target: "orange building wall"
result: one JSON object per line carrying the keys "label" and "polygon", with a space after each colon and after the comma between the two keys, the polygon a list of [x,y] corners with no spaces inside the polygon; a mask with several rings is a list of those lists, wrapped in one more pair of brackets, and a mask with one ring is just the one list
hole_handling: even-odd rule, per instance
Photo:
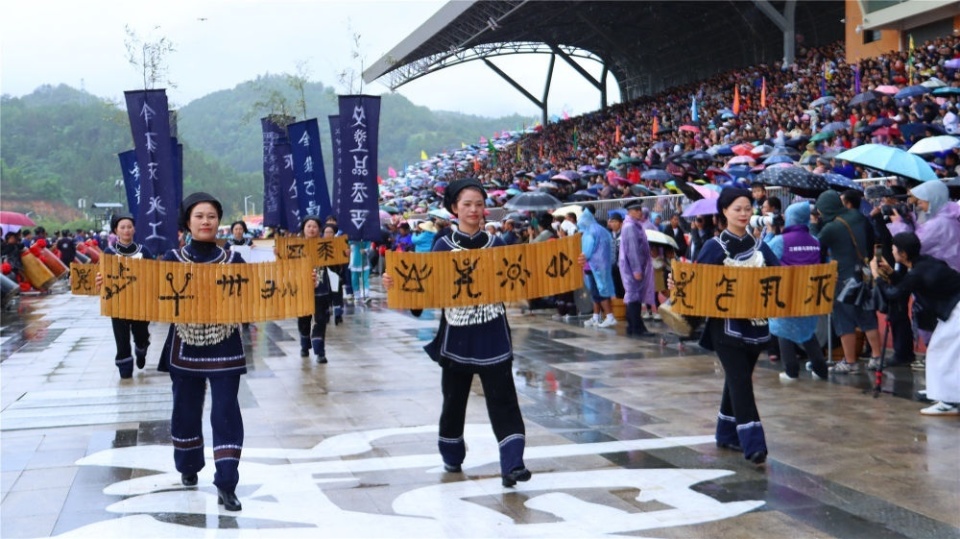
{"label": "orange building wall", "polygon": [[[856,27],[862,24],[863,18],[858,2],[854,0],[845,0],[845,46],[847,63],[852,63],[864,58],[875,57],[893,51],[900,51],[901,31],[886,29],[881,30],[881,40],[866,44],[863,43],[863,33],[856,33]],[[955,28],[960,17],[956,17],[954,22]]]}

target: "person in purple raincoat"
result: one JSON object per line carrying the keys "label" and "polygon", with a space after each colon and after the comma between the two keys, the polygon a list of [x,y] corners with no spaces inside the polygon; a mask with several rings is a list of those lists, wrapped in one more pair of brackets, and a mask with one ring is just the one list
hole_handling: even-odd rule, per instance
{"label": "person in purple raincoat", "polygon": [[589,209],[585,209],[577,221],[577,227],[581,234],[581,252],[578,261],[583,268],[585,284],[591,294],[594,304],[594,312],[592,318],[583,323],[587,327],[605,328],[615,326],[617,322],[613,315],[611,299],[615,294],[615,288],[612,275],[613,241],[611,233],[598,223]]}
{"label": "person in purple raincoat", "polygon": [[[908,193],[917,199],[917,208],[926,213],[926,219],[917,225],[916,232],[922,247],[921,254],[944,260],[954,271],[960,271],[960,206],[950,201],[948,189],[944,183],[938,180],[925,182],[911,189]],[[903,222],[899,215],[895,215],[888,227],[892,236],[902,232],[910,231],[910,225]]]}
{"label": "person in purple raincoat", "polygon": [[625,292],[624,300],[626,308],[627,328],[626,335],[641,336],[650,335],[642,321],[642,304],[652,305],[655,301],[655,287],[651,252],[644,228],[640,220],[644,209],[639,201],[626,205],[627,215],[622,228],[618,264]]}

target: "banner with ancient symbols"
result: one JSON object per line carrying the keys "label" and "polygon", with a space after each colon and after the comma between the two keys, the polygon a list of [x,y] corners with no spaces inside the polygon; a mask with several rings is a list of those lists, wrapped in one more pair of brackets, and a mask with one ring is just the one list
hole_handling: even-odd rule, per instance
{"label": "banner with ancient symbols", "polygon": [[322,267],[345,264],[349,263],[349,249],[346,236],[339,236],[332,238],[318,238],[284,237],[275,239],[275,252],[277,260],[285,260],[308,259],[314,267]]}
{"label": "banner with ancient symbols", "polygon": [[99,268],[102,277],[101,296],[101,315],[123,319],[180,323],[235,323],[285,319],[314,314],[314,280],[311,262],[307,258],[254,264],[192,264],[103,256]]}
{"label": "banner with ancient symbols", "polygon": [[78,295],[94,296],[98,295],[95,285],[95,279],[97,271],[99,271],[99,265],[95,264],[82,264],[74,262],[70,266],[70,278],[71,294]]}
{"label": "banner with ancient symbols", "polygon": [[780,266],[757,268],[732,267],[716,265],[673,262],[672,268],[675,287],[671,298],[672,310],[680,315],[731,318],[769,318],[820,315],[832,312],[837,271],[836,261],[826,264],[799,266]]}
{"label": "banner with ancient symbols", "polygon": [[392,276],[395,285],[388,291],[388,307],[400,309],[413,309],[464,306],[513,301],[551,296],[581,288],[584,284],[582,270],[577,261],[580,251],[580,236],[576,235],[558,240],[486,249],[423,253],[387,252],[384,270]]}

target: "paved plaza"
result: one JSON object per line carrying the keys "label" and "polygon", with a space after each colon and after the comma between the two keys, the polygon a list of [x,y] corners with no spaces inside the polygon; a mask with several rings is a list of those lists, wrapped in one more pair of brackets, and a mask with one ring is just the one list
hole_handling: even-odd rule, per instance
{"label": "paved plaza", "polygon": [[437,311],[427,311],[419,318],[373,304],[351,309],[341,326],[328,328],[327,365],[300,358],[295,319],[255,324],[245,331],[250,371],[241,381],[240,397],[246,433],[238,490],[244,510],[230,514],[217,505],[211,454],[197,487],[184,488],[174,467],[169,428],[171,397],[169,377],[155,369],[167,324],[151,324],[152,342],[146,367],[122,382],[113,363],[115,350],[109,319],[100,316],[97,298],[54,295],[22,298],[19,313],[3,312],[0,431],[2,495],[0,525],[1,537],[310,537],[554,537],[767,538],[781,537],[960,538],[960,419],[922,416],[912,393],[923,386],[923,375],[901,366],[888,371],[885,388],[896,392],[874,398],[867,392],[873,378],[863,375],[819,381],[804,372],[797,383],[781,384],[777,366],[762,358],[755,376],[757,399],[771,454],[766,466],[759,469],[735,453],[715,447],[713,433],[723,378],[718,360],[692,343],[680,347],[675,338],[627,339],[623,327],[599,330],[552,319],[549,312],[509,310],[516,355],[514,372],[527,431],[526,463],[534,478],[513,488],[501,487],[496,442],[487,420],[482,391],[476,381],[468,410],[467,455],[462,474],[444,473],[437,450],[437,423],[440,407],[440,369],[420,350],[437,329]]}

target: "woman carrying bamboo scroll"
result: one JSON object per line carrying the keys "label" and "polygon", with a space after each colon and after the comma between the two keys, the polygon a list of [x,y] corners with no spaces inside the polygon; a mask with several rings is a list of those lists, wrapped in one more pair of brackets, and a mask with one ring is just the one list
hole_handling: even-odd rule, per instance
{"label": "woman carrying bamboo scroll", "polygon": [[[121,379],[129,379],[133,377],[134,361],[134,352],[136,357],[135,362],[138,369],[144,369],[149,342],[149,322],[112,318],[111,320],[117,351],[115,360]],[[111,233],[117,235],[117,242],[111,247],[107,247],[103,254],[115,255],[137,259],[153,259],[155,255],[145,246],[134,242],[135,226],[135,220],[133,216],[128,214],[117,214],[111,220]],[[131,335],[134,343],[134,351],[130,347]]]}
{"label": "woman carrying bamboo scroll", "polygon": [[[715,351],[723,367],[725,378],[716,431],[716,443],[718,447],[742,452],[745,458],[758,465],[765,463],[768,452],[752,386],[752,375],[761,351],[765,350],[770,337],[767,319],[740,319],[712,317],[707,320],[700,344],[705,349]],[[747,226],[752,215],[752,199],[749,189],[723,188],[717,201],[718,217],[724,228],[720,235],[706,241],[697,256],[696,263],[721,265],[735,267],[760,267],[781,265],[768,246],[748,233]],[[667,283],[672,288],[672,278]]]}
{"label": "woman carrying bamboo scroll", "polygon": [[[173,409],[171,421],[171,433],[174,449],[174,460],[184,486],[195,486],[198,481],[198,473],[204,466],[204,445],[202,425],[206,384],[210,385],[212,402],[210,419],[213,435],[213,452],[215,464],[214,483],[218,491],[218,502],[229,511],[239,511],[242,505],[234,492],[239,481],[238,468],[244,436],[238,393],[241,375],[247,372],[246,359],[238,324],[172,324],[163,349],[161,361],[167,364],[173,384]],[[239,253],[227,251],[217,245],[216,236],[223,210],[220,202],[209,194],[198,192],[186,197],[181,206],[180,227],[190,232],[193,241],[183,247],[167,251],[162,260],[193,264],[212,264],[245,263]]]}
{"label": "woman carrying bamboo scroll", "polygon": [[[509,487],[531,478],[531,472],[524,466],[525,429],[518,402],[512,371],[513,352],[510,331],[503,303],[444,309],[437,335],[424,349],[443,368],[441,381],[443,398],[438,445],[445,469],[448,473],[459,473],[466,454],[466,448],[463,436],[467,403],[474,374],[480,377],[489,416],[499,446],[502,486]],[[455,251],[491,248],[505,245],[501,239],[482,230],[486,193],[479,181],[470,178],[457,180],[449,184],[444,195],[444,207],[459,218],[458,229],[435,243],[433,251]],[[387,290],[395,284],[392,277],[385,273],[381,278]]]}
{"label": "woman carrying bamboo scroll", "polygon": [[[309,357],[311,347],[316,357],[316,362],[320,364],[327,364],[327,359],[325,353],[325,340],[326,328],[330,319],[330,310],[336,288],[339,288],[339,275],[332,277],[330,268],[314,268],[314,314],[297,318],[300,337],[301,357]],[[301,234],[306,238],[319,238],[323,229],[319,216],[306,216],[300,223]],[[332,286],[333,280],[337,280],[337,286]]]}

